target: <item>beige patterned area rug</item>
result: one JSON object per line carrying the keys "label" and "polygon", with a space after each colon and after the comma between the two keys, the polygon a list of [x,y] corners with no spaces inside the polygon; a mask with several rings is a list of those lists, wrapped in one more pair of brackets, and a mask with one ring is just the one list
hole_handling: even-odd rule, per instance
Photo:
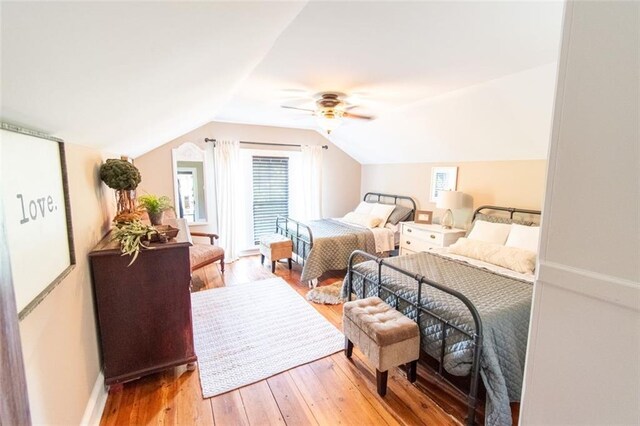
{"label": "beige patterned area rug", "polygon": [[274,278],[254,282],[192,293],[192,303],[195,349],[197,354],[203,397],[212,397],[267,378],[292,368],[330,355],[343,349],[344,339],[342,333],[324,318],[281,278]]}

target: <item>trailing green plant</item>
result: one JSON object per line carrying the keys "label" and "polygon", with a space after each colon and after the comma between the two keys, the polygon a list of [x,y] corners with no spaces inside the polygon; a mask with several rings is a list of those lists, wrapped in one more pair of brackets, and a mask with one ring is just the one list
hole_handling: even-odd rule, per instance
{"label": "trailing green plant", "polygon": [[133,257],[128,265],[129,267],[134,263],[142,249],[151,249],[152,247],[144,243],[149,240],[157,231],[155,227],[144,224],[138,220],[135,221],[129,222],[117,225],[113,232],[112,240],[116,240],[120,242],[121,251],[123,256],[128,255]]}
{"label": "trailing green plant", "polygon": [[153,214],[158,214],[164,211],[169,210],[174,208],[169,197],[165,196],[159,196],[152,194],[146,194],[140,196],[137,198],[139,206],[145,209],[148,213]]}

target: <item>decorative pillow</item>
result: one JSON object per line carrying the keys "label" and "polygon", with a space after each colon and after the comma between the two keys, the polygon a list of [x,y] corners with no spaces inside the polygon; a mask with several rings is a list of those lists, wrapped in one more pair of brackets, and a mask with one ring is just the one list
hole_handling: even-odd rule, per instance
{"label": "decorative pillow", "polygon": [[379,217],[381,220],[379,227],[383,227],[387,222],[388,218],[391,214],[395,208],[395,205],[391,205],[385,204],[375,203],[371,212],[369,213],[373,216]]}
{"label": "decorative pillow", "polygon": [[495,223],[484,221],[475,221],[472,229],[467,237],[468,239],[504,245],[511,229],[511,225],[499,223]]}
{"label": "decorative pillow", "polygon": [[468,237],[474,226],[477,221],[482,221],[494,223],[510,224],[514,223],[522,225],[530,226],[536,223],[532,221],[517,218],[513,219],[503,216],[489,215],[478,213],[475,218],[474,222],[469,230],[465,236]]}
{"label": "decorative pillow", "polygon": [[536,257],[536,253],[523,249],[515,247],[508,247],[498,244],[468,239],[463,237],[458,239],[456,243],[448,247],[448,252],[479,260],[509,269],[524,274],[533,274],[535,269]]}
{"label": "decorative pillow", "polygon": [[370,203],[368,202],[362,201],[356,208],[354,211],[355,213],[364,214],[371,214],[372,208],[373,210],[374,203]]}
{"label": "decorative pillow", "polygon": [[515,247],[531,251],[537,253],[540,234],[540,227],[536,226],[524,226],[513,223],[508,237],[505,246],[510,247]]}
{"label": "decorative pillow", "polygon": [[346,222],[363,226],[370,228],[377,227],[380,223],[381,218],[371,215],[358,213],[354,212],[350,212],[342,219]]}
{"label": "decorative pillow", "polygon": [[476,220],[480,220],[495,223],[500,223],[509,224],[514,223],[529,226],[534,224],[534,222],[530,220],[525,220],[520,218],[516,218],[512,219],[508,217],[493,215],[489,215],[478,213],[476,216]]}
{"label": "decorative pillow", "polygon": [[405,206],[396,205],[390,216],[388,217],[387,222],[396,225],[400,222],[407,220],[412,213],[413,209]]}

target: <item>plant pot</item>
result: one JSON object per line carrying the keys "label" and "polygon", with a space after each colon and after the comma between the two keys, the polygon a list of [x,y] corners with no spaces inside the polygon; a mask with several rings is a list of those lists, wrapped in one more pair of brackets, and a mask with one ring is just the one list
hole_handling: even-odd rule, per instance
{"label": "plant pot", "polygon": [[154,213],[148,212],[148,214],[151,224],[155,226],[158,225],[162,225],[163,214],[164,212],[162,211],[160,212]]}

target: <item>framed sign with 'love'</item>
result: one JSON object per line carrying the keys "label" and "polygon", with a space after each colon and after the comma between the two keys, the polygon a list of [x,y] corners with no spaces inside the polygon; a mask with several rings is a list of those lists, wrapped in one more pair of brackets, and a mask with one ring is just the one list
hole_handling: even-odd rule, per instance
{"label": "framed sign with 'love'", "polygon": [[12,280],[20,319],[25,317],[54,289],[71,270],[75,264],[75,260],[64,146],[63,141],[40,133],[1,122],[0,135],[0,178],[1,202],[3,206]]}

